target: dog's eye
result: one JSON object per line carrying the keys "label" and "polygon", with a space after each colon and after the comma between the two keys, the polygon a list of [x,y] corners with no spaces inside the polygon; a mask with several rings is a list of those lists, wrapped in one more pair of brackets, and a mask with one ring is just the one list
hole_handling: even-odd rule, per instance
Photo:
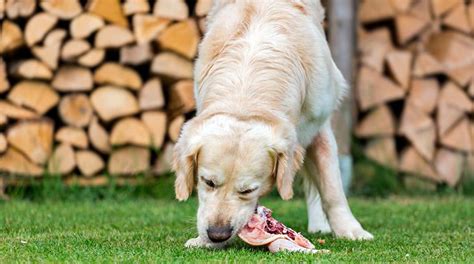
{"label": "dog's eye", "polygon": [[214,188],[216,187],[214,182],[210,180],[208,180],[204,178],[201,179],[209,186],[209,187]]}
{"label": "dog's eye", "polygon": [[244,195],[249,194],[255,191],[256,190],[258,189],[256,188],[252,188],[254,189],[249,189],[242,191],[241,191],[238,193]]}

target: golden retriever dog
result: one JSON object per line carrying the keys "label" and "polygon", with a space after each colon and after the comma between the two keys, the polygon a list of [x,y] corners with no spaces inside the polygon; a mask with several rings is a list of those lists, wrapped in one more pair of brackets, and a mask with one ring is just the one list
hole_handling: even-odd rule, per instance
{"label": "golden retriever dog", "polygon": [[332,59],[322,25],[324,11],[319,0],[216,0],[208,17],[208,30],[200,46],[195,71],[195,95],[198,115],[184,125],[174,151],[175,188],[177,199],[185,201],[196,187],[199,200],[197,219],[198,238],[190,239],[185,245],[189,247],[222,247],[237,234],[254,212],[259,198],[269,192],[275,183],[281,197],[286,200],[293,197],[292,184],[296,173],[300,170],[304,178],[310,232],[333,232],[336,237],[351,239],[373,239],[372,235],[363,229],[351,212],[342,187],[339,166],[337,145],[330,125],[331,116],[347,89],[345,81]]}

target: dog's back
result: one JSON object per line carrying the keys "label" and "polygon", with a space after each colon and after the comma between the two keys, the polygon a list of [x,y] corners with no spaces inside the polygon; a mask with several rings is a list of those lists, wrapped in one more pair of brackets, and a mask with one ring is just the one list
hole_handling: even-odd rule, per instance
{"label": "dog's back", "polygon": [[328,61],[315,61],[319,58],[330,58],[321,22],[324,18],[324,11],[319,1],[277,0],[241,0],[237,1],[223,0],[217,2],[210,14],[207,33],[200,47],[200,53],[196,66],[196,93],[198,113],[211,106],[217,108],[221,106],[238,105],[235,109],[255,109],[255,105],[275,113],[280,112],[293,122],[297,123],[301,114],[299,109],[293,106],[303,104],[310,86],[314,86],[313,82],[318,82],[323,85],[326,80],[317,80],[316,71],[324,72],[333,65]]}

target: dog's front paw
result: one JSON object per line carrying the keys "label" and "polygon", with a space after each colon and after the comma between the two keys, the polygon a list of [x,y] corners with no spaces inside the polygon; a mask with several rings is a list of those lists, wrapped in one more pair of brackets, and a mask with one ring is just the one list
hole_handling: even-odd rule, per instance
{"label": "dog's front paw", "polygon": [[193,238],[188,240],[185,244],[185,247],[188,248],[200,248],[207,247],[207,244],[199,237],[195,238]]}
{"label": "dog's front paw", "polygon": [[334,233],[337,238],[342,238],[352,240],[371,240],[374,238],[372,234],[363,229],[359,224],[358,226],[343,228],[335,230],[334,229]]}

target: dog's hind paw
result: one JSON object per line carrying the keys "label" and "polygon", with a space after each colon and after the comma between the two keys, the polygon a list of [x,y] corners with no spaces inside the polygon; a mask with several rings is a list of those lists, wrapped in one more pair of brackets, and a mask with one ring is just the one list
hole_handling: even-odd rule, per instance
{"label": "dog's hind paw", "polygon": [[352,240],[371,240],[375,237],[373,235],[365,230],[361,227],[357,227],[357,228],[341,230],[339,232],[335,232],[336,237],[341,238]]}

